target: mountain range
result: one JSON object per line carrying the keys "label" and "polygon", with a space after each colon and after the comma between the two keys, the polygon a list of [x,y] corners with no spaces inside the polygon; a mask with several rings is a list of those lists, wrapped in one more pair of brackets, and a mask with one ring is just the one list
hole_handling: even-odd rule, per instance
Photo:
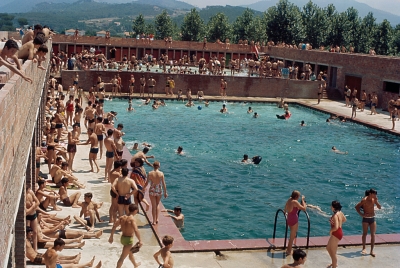
{"label": "mountain range", "polygon": [[[384,11],[373,8],[365,4],[352,0],[312,0],[316,5],[323,8],[332,2],[338,11],[342,12],[346,10],[350,7],[353,7],[358,10],[359,16],[363,18],[371,11],[379,24],[386,18],[393,26],[400,24],[400,16],[395,15]],[[60,7],[77,2],[77,0],[2,0],[0,6],[0,13],[22,13],[41,10],[43,13],[46,6],[44,2],[54,7],[58,7],[51,4],[59,5]],[[169,0],[134,0],[136,1],[128,0],[79,0],[78,3],[93,2],[97,2],[101,7],[101,3],[116,4],[122,4],[127,3],[145,5],[150,5],[156,7],[165,8],[171,10],[175,10],[179,9],[184,10],[189,10],[196,7],[183,1]],[[251,4],[243,5],[240,7],[247,7],[257,11],[263,12],[272,6],[275,6],[279,0],[264,0]],[[290,0],[290,2],[301,8],[310,0]],[[218,5],[217,0],[215,5]]]}

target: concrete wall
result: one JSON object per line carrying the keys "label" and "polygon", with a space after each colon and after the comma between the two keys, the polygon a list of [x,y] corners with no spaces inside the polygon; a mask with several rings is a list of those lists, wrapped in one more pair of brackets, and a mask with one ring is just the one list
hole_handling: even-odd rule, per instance
{"label": "concrete wall", "polygon": [[[9,261],[8,267],[25,267],[25,193],[25,185],[34,183],[34,149],[39,139],[36,135],[38,131],[37,119],[47,72],[39,69],[31,61],[27,61],[23,66],[23,71],[34,80],[32,84],[25,81],[17,75],[7,75],[11,78],[0,88],[0,120],[1,124],[0,135],[0,207],[1,211],[0,218],[0,235],[1,239],[0,248],[0,267],[7,267],[7,261]],[[6,68],[4,72],[10,72]]]}
{"label": "concrete wall", "polygon": [[[175,95],[180,88],[185,93],[187,88],[191,89],[194,96],[199,89],[203,91],[205,95],[215,96],[219,95],[220,83],[221,78],[225,78],[228,84],[227,95],[231,96],[246,97],[250,96],[257,97],[277,97],[300,98],[317,98],[318,83],[310,81],[293,81],[277,78],[271,78],[263,79],[248,77],[214,76],[204,75],[185,75],[154,73],[99,71],[78,71],[79,75],[79,84],[86,92],[91,86],[96,84],[98,75],[101,75],[103,81],[108,82],[118,73],[122,80],[123,92],[128,92],[129,79],[132,73],[135,77],[135,93],[139,93],[140,84],[139,79],[144,74],[147,80],[151,75],[157,82],[154,93],[165,93],[164,87],[167,76],[173,77],[176,85]],[[71,85],[76,71],[67,71],[63,70],[61,76],[64,89]],[[112,85],[105,85],[107,93],[112,91]]]}

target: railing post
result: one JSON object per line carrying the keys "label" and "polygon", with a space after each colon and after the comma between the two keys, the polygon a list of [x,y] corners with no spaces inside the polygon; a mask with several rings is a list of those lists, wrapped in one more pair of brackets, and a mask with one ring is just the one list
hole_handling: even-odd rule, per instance
{"label": "railing post", "polygon": [[275,239],[276,229],[277,218],[280,211],[281,212],[282,212],[285,218],[285,234],[284,245],[284,249],[286,249],[287,233],[288,230],[287,217],[285,213],[282,209],[278,209],[275,216],[274,224],[273,239]]}

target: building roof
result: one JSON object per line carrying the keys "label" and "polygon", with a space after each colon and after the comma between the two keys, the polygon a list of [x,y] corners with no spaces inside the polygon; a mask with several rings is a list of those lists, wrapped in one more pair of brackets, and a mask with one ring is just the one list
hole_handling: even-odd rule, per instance
{"label": "building roof", "polygon": [[106,34],[106,31],[102,30],[103,31],[96,32],[96,34]]}

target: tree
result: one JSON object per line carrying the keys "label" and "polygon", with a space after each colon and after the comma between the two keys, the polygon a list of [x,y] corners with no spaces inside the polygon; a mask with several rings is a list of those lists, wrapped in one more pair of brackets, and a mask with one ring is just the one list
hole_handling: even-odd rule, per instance
{"label": "tree", "polygon": [[156,29],[155,38],[158,39],[162,39],[166,37],[173,36],[174,30],[174,26],[171,19],[166,10],[163,10],[162,14],[157,15],[155,21],[155,31]]}
{"label": "tree", "polygon": [[274,7],[270,7],[264,14],[264,20],[267,27],[266,31],[269,39],[275,42],[282,41],[289,44],[302,42],[304,39],[304,29],[300,11],[298,7],[293,4],[289,3],[288,0],[280,0],[278,4]]}
{"label": "tree", "polygon": [[400,55],[400,24],[398,24],[395,28],[393,32],[393,36],[391,44],[391,50],[392,54],[396,55]]}
{"label": "tree", "polygon": [[310,43],[314,48],[321,46],[325,41],[326,36],[328,27],[326,17],[322,8],[321,8],[309,1],[303,8],[302,13],[302,18],[303,24],[305,31],[305,40],[303,41]]}
{"label": "tree", "polygon": [[359,52],[360,50],[360,30],[361,20],[358,14],[358,11],[352,7],[351,7],[346,10],[345,15],[346,19],[344,23],[344,45],[342,42],[342,45],[348,46],[352,44],[354,45],[355,52]]}
{"label": "tree", "polygon": [[[339,46],[345,44],[345,35],[347,19],[345,12],[339,13],[335,12],[331,15],[330,20],[328,34],[326,43],[329,45]],[[330,13],[333,10],[329,10]]]}
{"label": "tree", "polygon": [[227,38],[230,39],[232,38],[232,28],[228,18],[224,13],[217,13],[209,19],[207,26],[207,37],[209,41],[214,42],[218,39],[220,39],[223,43]]}
{"label": "tree", "polygon": [[201,18],[198,11],[194,8],[192,8],[190,12],[184,17],[184,20],[181,26],[181,39],[184,41],[199,41],[203,39],[204,33],[204,22]]}
{"label": "tree", "polygon": [[392,30],[393,30],[389,22],[385,19],[378,27],[375,36],[375,52],[380,55],[388,55],[390,51],[390,44],[392,37]]}
{"label": "tree", "polygon": [[371,12],[369,12],[363,19],[360,26],[360,33],[358,49],[356,52],[367,53],[368,53],[370,48],[373,46],[375,33],[377,30],[376,20]]}
{"label": "tree", "polygon": [[253,34],[249,28],[253,28],[252,25],[254,21],[254,12],[248,8],[246,8],[242,15],[237,18],[233,25],[233,32],[234,38],[236,42],[241,39],[252,40],[252,36]]}
{"label": "tree", "polygon": [[25,18],[18,18],[17,21],[19,26],[23,27],[24,25],[28,25],[29,24],[27,19]]}
{"label": "tree", "polygon": [[15,30],[13,26],[13,22],[14,16],[6,13],[0,13],[0,30],[3,31],[11,31]]}
{"label": "tree", "polygon": [[134,35],[145,33],[146,33],[146,24],[144,18],[144,17],[141,13],[140,15],[136,17],[133,21],[132,29],[135,34]]}

